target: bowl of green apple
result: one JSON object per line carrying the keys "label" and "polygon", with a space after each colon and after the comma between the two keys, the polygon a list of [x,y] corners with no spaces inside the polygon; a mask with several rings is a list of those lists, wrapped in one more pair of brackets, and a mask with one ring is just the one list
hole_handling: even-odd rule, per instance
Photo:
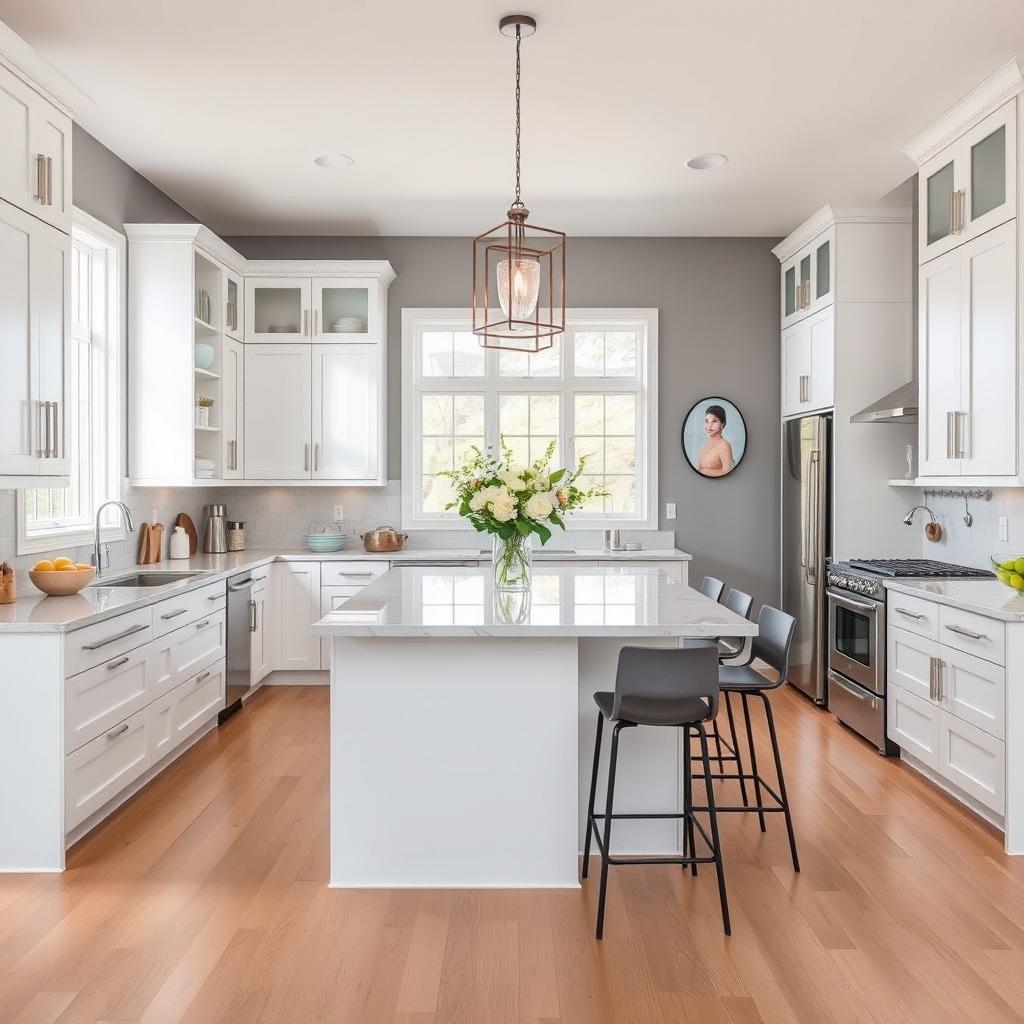
{"label": "bowl of green apple", "polygon": [[1024,591],[1024,557],[1013,558],[1004,556],[999,558],[992,556],[991,560],[996,576],[1002,583],[1019,593]]}

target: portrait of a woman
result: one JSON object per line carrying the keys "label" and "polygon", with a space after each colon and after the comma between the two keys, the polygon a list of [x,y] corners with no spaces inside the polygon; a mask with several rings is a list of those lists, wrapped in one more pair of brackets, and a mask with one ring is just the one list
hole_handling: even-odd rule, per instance
{"label": "portrait of a woman", "polygon": [[704,477],[716,478],[728,476],[739,465],[746,448],[746,428],[742,415],[733,403],[721,397],[708,397],[694,404],[684,421],[681,440],[685,457],[693,469]]}

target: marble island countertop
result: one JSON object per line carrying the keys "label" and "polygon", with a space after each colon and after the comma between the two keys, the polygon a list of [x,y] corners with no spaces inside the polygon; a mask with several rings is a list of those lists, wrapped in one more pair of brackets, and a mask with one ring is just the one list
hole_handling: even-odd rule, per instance
{"label": "marble island countertop", "polygon": [[714,603],[658,567],[584,566],[535,567],[531,591],[525,594],[495,592],[489,567],[395,567],[314,625],[313,633],[329,637],[588,637],[744,637],[757,635],[757,625]]}
{"label": "marble island countertop", "polygon": [[1024,594],[1020,594],[995,579],[956,579],[952,580],[886,580],[884,584],[887,590],[911,595],[1004,621],[1013,622],[1024,621]]}
{"label": "marble island countertop", "polygon": [[[198,554],[188,559],[169,560],[145,566],[134,566],[108,571],[100,581],[69,597],[48,597],[26,582],[19,586],[19,596],[13,604],[0,606],[0,633],[63,632],[83,627],[125,612],[132,611],[239,573],[255,569],[275,561],[310,561],[314,562],[365,561],[398,564],[432,562],[489,562],[490,549],[461,547],[448,549],[407,548],[400,552],[370,553],[360,548],[348,548],[334,553],[316,553],[304,548],[286,549],[256,549],[216,555]],[[549,560],[626,562],[647,561],[688,561],[693,556],[675,549],[647,549],[637,552],[605,552],[599,549],[553,548],[536,552],[534,558],[539,564]],[[103,585],[135,572],[191,572],[200,574],[189,579],[150,588],[121,588]]]}

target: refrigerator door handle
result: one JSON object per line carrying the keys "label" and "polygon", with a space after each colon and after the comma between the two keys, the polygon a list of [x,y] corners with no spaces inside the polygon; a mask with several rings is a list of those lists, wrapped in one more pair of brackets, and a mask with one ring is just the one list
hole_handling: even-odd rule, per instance
{"label": "refrigerator door handle", "polygon": [[[809,540],[806,546],[805,579],[809,585],[816,586],[818,581],[817,563],[819,551],[819,544],[820,468],[820,449],[812,449],[809,454],[808,467],[807,507],[805,521]],[[809,539],[813,537],[813,549]]]}

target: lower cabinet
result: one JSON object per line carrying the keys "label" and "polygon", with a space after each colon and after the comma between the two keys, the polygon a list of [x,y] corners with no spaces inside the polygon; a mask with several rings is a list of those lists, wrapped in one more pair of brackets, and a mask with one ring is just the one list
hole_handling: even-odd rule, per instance
{"label": "lower cabinet", "polygon": [[311,627],[320,617],[321,566],[319,562],[281,562],[275,564],[275,584],[280,612],[280,649],[276,667],[282,671],[321,670],[321,647],[319,638],[311,634]]}
{"label": "lower cabinet", "polygon": [[221,661],[174,688],[150,706],[149,737],[150,766],[154,765],[190,737],[223,708],[225,697],[225,662]]}
{"label": "lower cabinet", "polygon": [[948,713],[942,711],[939,722],[939,757],[938,770],[941,775],[985,806],[998,814],[1005,811],[1005,747],[1002,741]]}
{"label": "lower cabinet", "polygon": [[254,628],[251,634],[250,660],[251,672],[251,685],[255,686],[261,682],[271,670],[271,638],[266,619],[267,603],[267,596],[265,588],[252,591],[252,600],[254,607]]}

